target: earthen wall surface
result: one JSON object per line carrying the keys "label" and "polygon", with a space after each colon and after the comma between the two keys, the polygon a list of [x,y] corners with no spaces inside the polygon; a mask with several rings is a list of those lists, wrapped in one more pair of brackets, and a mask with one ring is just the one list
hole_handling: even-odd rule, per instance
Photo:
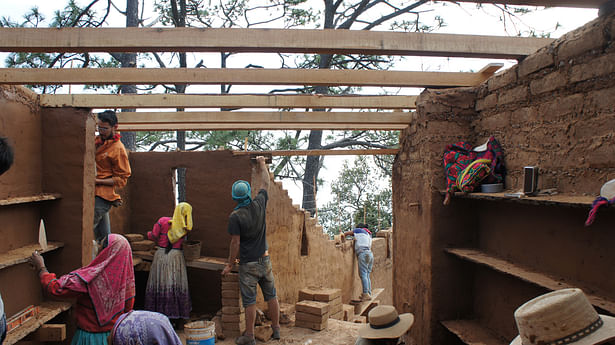
{"label": "earthen wall surface", "polygon": [[[442,205],[445,182],[442,159],[446,144],[464,140],[479,146],[492,135],[502,144],[507,171],[506,189],[522,190],[524,165],[539,166],[539,189],[555,188],[560,194],[598,196],[601,184],[615,177],[615,53],[613,46],[615,17],[611,16],[591,22],[531,55],[514,67],[493,77],[479,87],[424,91],[417,101],[416,121],[402,134],[401,150],[394,165],[394,302],[398,308],[415,313],[416,321],[411,333],[417,344],[443,343],[450,335],[439,322],[445,320],[474,319],[508,343],[516,333],[512,313],[521,303],[546,291],[485,268],[479,268],[443,252],[446,247],[473,248],[588,287],[594,293],[613,300],[611,280],[599,279],[607,264],[615,260],[607,245],[615,240],[610,230],[614,216],[610,210],[603,211],[591,229],[584,228],[583,223],[589,209],[554,206],[534,206],[516,205],[505,202],[476,201],[454,198],[449,206]],[[418,201],[422,207],[408,206]]]}

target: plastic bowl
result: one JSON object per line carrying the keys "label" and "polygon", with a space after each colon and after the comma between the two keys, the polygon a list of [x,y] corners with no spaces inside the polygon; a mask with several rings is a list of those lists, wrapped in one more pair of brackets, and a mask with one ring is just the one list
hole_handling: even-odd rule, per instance
{"label": "plastic bowl", "polygon": [[482,184],[481,187],[481,192],[484,193],[495,193],[502,192],[503,190],[503,184],[501,183],[498,183],[494,184]]}

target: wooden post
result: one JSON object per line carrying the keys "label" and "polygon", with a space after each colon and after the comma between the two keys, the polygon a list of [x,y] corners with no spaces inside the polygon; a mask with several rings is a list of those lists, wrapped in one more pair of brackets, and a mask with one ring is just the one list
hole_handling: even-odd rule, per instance
{"label": "wooden post", "polygon": [[380,228],[380,201],[378,197],[377,201],[377,205],[378,211],[377,216],[378,214],[377,219],[377,229],[379,232]]}
{"label": "wooden post", "polygon": [[246,151],[247,153],[248,149],[248,137],[245,137],[244,147],[244,151]]}
{"label": "wooden post", "polygon": [[315,176],[313,176],[313,186],[314,204],[315,214],[314,218],[318,219],[318,211],[316,201],[316,185]]}

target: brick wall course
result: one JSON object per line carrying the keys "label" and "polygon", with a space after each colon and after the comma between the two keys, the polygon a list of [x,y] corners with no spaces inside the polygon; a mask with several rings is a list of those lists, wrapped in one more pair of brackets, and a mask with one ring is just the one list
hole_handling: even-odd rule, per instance
{"label": "brick wall course", "polygon": [[516,83],[517,79],[518,65],[516,65],[507,70],[497,74],[490,78],[489,78],[487,82],[488,90],[492,92],[497,90],[503,87]]}
{"label": "brick wall course", "polygon": [[601,51],[607,42],[605,35],[605,29],[603,25],[594,25],[575,33],[561,42],[556,51],[556,64],[561,61],[567,62],[573,58],[584,54],[585,53],[593,51]]}
{"label": "brick wall course", "polygon": [[525,58],[518,66],[518,77],[521,78],[525,77],[532,73],[554,64],[554,58],[552,49],[551,45],[540,49],[535,53]]}
{"label": "brick wall course", "polygon": [[611,53],[585,63],[573,66],[570,72],[570,82],[574,83],[587,80],[593,78],[600,77],[606,75],[615,73],[615,53]]}
{"label": "brick wall course", "polygon": [[522,102],[527,100],[528,94],[528,87],[525,85],[521,85],[508,90],[502,91],[499,95],[498,101],[500,105],[505,105],[511,103]]}
{"label": "brick wall course", "polygon": [[487,97],[480,99],[477,100],[475,109],[478,111],[481,111],[493,108],[498,104],[498,94],[496,93],[492,93],[487,96]]}
{"label": "brick wall course", "polygon": [[556,71],[545,75],[530,82],[530,91],[532,95],[540,95],[540,94],[556,90],[563,87],[567,85],[568,81],[568,77],[566,73],[558,71]]}

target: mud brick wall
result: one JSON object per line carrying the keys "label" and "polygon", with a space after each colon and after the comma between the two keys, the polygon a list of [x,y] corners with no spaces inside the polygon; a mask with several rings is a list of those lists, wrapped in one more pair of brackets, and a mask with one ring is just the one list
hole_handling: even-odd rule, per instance
{"label": "mud brick wall", "polygon": [[[506,189],[518,190],[522,187],[524,165],[535,165],[540,168],[539,189],[555,188],[562,194],[596,196],[603,182],[615,178],[615,50],[612,40],[615,35],[615,17],[611,15],[591,22],[534,53],[510,69],[491,78],[479,87],[442,90],[425,90],[418,99],[416,117],[410,127],[402,133],[400,153],[395,160],[393,174],[394,236],[394,262],[393,277],[394,303],[399,310],[414,312],[416,319],[410,335],[417,344],[447,343],[450,335],[438,321],[468,318],[485,318],[488,327],[508,342],[515,333],[512,311],[524,300],[545,292],[496,275],[490,270],[480,270],[445,253],[446,247],[474,247],[561,276],[585,282],[608,297],[613,298],[606,286],[613,281],[598,282],[598,272],[605,262],[615,259],[606,246],[613,240],[608,229],[614,218],[612,212],[605,211],[589,233],[582,225],[588,210],[533,206],[513,206],[503,203],[454,199],[450,206],[442,206],[445,185],[442,157],[446,144],[466,140],[477,145],[485,142],[493,134],[502,145],[507,169]],[[502,287],[503,293],[495,294],[488,285]],[[568,259],[560,261],[563,249]]]}
{"label": "mud brick wall", "polygon": [[[64,242],[64,248],[43,255],[49,270],[58,274],[63,274],[79,267],[91,259],[91,244],[86,243],[92,239],[92,213],[86,205],[90,205],[94,196],[94,122],[88,110],[71,108],[57,109],[40,109],[36,94],[25,88],[0,85],[0,135],[7,137],[14,149],[15,157],[13,167],[0,177],[0,199],[37,195],[41,193],[59,193],[63,196],[57,200],[16,204],[7,206],[0,206],[0,217],[3,239],[0,243],[0,253],[38,243],[39,220],[44,218],[48,241]],[[37,275],[26,262],[0,270],[0,289],[8,318],[29,305],[39,305],[43,298]]]}

